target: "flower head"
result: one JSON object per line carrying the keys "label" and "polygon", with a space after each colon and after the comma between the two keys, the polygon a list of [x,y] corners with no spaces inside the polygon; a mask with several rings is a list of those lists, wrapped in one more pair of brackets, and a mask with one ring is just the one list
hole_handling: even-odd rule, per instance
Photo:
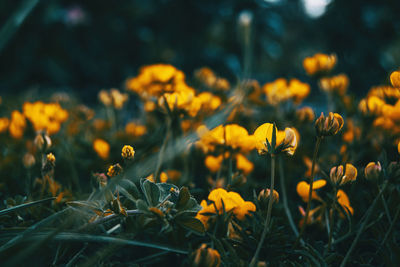
{"label": "flower head", "polygon": [[190,266],[197,267],[219,267],[221,263],[221,260],[220,255],[217,250],[211,248],[207,248],[207,244],[202,244],[199,248],[192,253]]}
{"label": "flower head", "polygon": [[122,149],[121,155],[123,159],[128,160],[132,160],[134,158],[135,152],[135,151],[132,146],[128,145],[125,145]]}
{"label": "flower head", "polygon": [[344,165],[336,166],[338,167],[333,167],[330,172],[330,180],[335,184],[340,186],[345,184],[356,179],[357,175],[357,169],[351,164],[346,163],[348,164],[345,165],[345,170],[343,166]]}
{"label": "flower head", "polygon": [[316,121],[315,124],[316,131],[318,136],[329,136],[337,134],[338,131],[343,127],[344,123],[342,116],[337,113],[335,113],[329,112],[329,114],[326,118],[322,112],[321,115]]}
{"label": "flower head", "polygon": [[256,129],[253,135],[255,139],[255,145],[257,150],[259,154],[267,154],[265,153],[276,154],[281,152],[285,152],[290,155],[293,155],[297,147],[298,138],[295,131],[291,128],[287,128],[283,131],[278,131],[275,125],[270,123],[264,123]]}
{"label": "flower head", "polygon": [[110,165],[108,169],[107,174],[110,178],[114,177],[120,174],[121,172],[122,174],[122,170],[123,170],[120,164],[116,163],[118,164]]}
{"label": "flower head", "polygon": [[95,139],[93,143],[93,148],[98,155],[103,159],[107,159],[109,157],[110,147],[110,146],[105,140],[101,139]]}
{"label": "flower head", "polygon": [[400,71],[395,71],[391,73],[390,78],[391,83],[393,87],[400,88]]}
{"label": "flower head", "polygon": [[319,53],[318,53],[311,57],[306,57],[303,62],[303,66],[308,75],[314,75],[320,73],[328,72],[333,69],[333,68],[336,64],[337,60],[336,55],[332,54],[330,55]]}
{"label": "flower head", "polygon": [[[380,162],[378,161],[377,163],[373,162],[368,163],[364,170],[364,174],[366,179],[369,180],[374,180],[378,178],[379,177],[382,170],[382,168]],[[400,146],[399,147],[400,149]]]}

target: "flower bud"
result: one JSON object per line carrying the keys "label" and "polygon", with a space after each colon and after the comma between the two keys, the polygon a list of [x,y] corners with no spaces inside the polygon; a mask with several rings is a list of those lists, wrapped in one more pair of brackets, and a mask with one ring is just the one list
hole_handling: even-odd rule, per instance
{"label": "flower bud", "polygon": [[37,134],[34,140],[34,144],[39,151],[43,152],[50,148],[52,144],[51,139],[46,133],[45,133],[42,132]]}
{"label": "flower bud", "polygon": [[344,121],[340,114],[329,112],[329,114],[326,118],[322,112],[321,115],[316,121],[315,124],[316,131],[318,136],[322,137],[323,136],[331,136],[337,134],[337,132],[343,127]]}
{"label": "flower bud", "polygon": [[378,178],[379,178],[380,174],[382,170],[382,168],[380,162],[378,161],[377,163],[373,162],[368,163],[364,170],[365,178],[368,180],[374,180]]}
{"label": "flower bud", "polygon": [[391,83],[393,87],[400,88],[400,71],[395,71],[391,73],[390,78]]}
{"label": "flower bud", "polygon": [[[259,194],[258,196],[258,200],[262,206],[267,207],[270,197],[270,190],[268,187],[267,189],[263,189]],[[273,190],[272,200],[274,204],[279,202],[279,193],[275,190]]]}
{"label": "flower bud", "polygon": [[23,157],[22,162],[23,160],[23,164],[25,168],[30,168],[34,165],[36,161],[35,162],[35,157],[30,153],[26,153]]}
{"label": "flower bud", "polygon": [[110,178],[114,177],[120,174],[122,171],[123,170],[120,164],[116,163],[118,164],[116,164],[109,166],[107,174]]}
{"label": "flower bud", "polygon": [[135,152],[135,151],[132,146],[128,145],[125,145],[122,149],[121,157],[122,155],[123,159],[128,160],[132,160],[134,158]]}
{"label": "flower bud", "polygon": [[315,116],[314,112],[311,107],[306,106],[306,107],[301,108],[296,111],[296,115],[297,119],[303,122],[308,121],[308,122],[312,122],[314,120]]}
{"label": "flower bud", "polygon": [[357,169],[351,164],[346,163],[345,167],[345,171],[343,166],[342,165],[335,167],[332,168],[330,172],[330,178],[333,183],[340,186],[345,184],[356,179],[357,175]]}
{"label": "flower bud", "polygon": [[207,244],[202,244],[197,250],[192,253],[190,262],[190,266],[197,267],[216,267],[220,266],[221,262],[220,255],[217,250],[211,248],[207,248]]}

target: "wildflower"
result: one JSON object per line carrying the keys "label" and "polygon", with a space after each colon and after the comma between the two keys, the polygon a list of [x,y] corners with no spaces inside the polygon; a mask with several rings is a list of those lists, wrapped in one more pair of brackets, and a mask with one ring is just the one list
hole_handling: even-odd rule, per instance
{"label": "wildflower", "polygon": [[330,172],[330,179],[334,184],[339,185],[343,185],[347,183],[356,179],[357,175],[357,169],[351,164],[346,163],[345,167],[345,171],[343,165],[337,166],[338,167],[333,167]]}
{"label": "wildflower", "polygon": [[[337,200],[340,205],[348,212],[352,215],[354,214],[354,210],[350,204],[350,203],[349,199],[347,195],[343,190],[339,189],[337,193]],[[341,217],[342,217],[343,219],[344,215],[340,210]]]}
{"label": "wildflower", "polygon": [[26,120],[24,115],[18,111],[16,110],[14,110],[11,115],[11,121],[9,125],[9,132],[12,137],[16,139],[20,139],[23,136],[25,128],[26,128]]}
{"label": "wildflower", "polygon": [[241,171],[246,175],[247,175],[252,172],[254,168],[254,164],[250,161],[242,154],[238,153],[236,156],[236,165],[237,169]]}
{"label": "wildflower", "polygon": [[[375,180],[379,177],[382,170],[382,168],[380,162],[378,161],[377,163],[373,162],[368,163],[364,170],[364,174],[366,179],[369,180]],[[400,149],[400,146],[399,147]]]}
{"label": "wildflower", "polygon": [[310,87],[307,83],[303,83],[296,79],[292,79],[288,82],[286,79],[280,78],[273,82],[267,83],[263,86],[263,90],[267,97],[268,103],[275,106],[281,103],[290,99],[297,104],[301,103],[304,98],[307,97],[310,92]]}
{"label": "wildflower", "polygon": [[0,119],[0,133],[5,132],[7,130],[10,123],[9,119],[5,117],[1,118]]}
{"label": "wildflower", "polygon": [[335,93],[341,96],[345,94],[349,84],[349,80],[346,74],[340,74],[332,77],[325,77],[320,79],[319,84],[320,87],[323,91],[331,93]]}
{"label": "wildflower", "polygon": [[329,136],[337,134],[338,131],[343,127],[344,121],[342,117],[339,114],[335,113],[329,112],[329,114],[326,118],[322,112],[321,115],[316,121],[315,124],[316,131],[318,136]]}
{"label": "wildflower", "polygon": [[353,120],[349,119],[346,124],[347,124],[347,129],[343,134],[343,141],[349,143],[353,142],[354,138],[359,139],[361,135],[361,130],[359,127],[355,126]]}
{"label": "wildflower", "polygon": [[321,73],[328,72],[333,69],[333,68],[336,64],[337,59],[336,55],[332,54],[330,55],[318,53],[311,57],[306,57],[303,62],[303,66],[308,75],[314,75],[318,73]]}
{"label": "wildflower", "polygon": [[39,132],[36,136],[34,140],[34,144],[39,151],[45,151],[51,147],[52,143],[51,139],[47,134],[42,132],[42,133]]}
{"label": "wildflower", "polygon": [[145,135],[147,131],[146,126],[142,125],[139,125],[133,122],[130,122],[126,124],[125,129],[125,133],[134,137],[139,137]]}
{"label": "wildflower", "polygon": [[223,159],[223,155],[220,155],[216,157],[211,155],[208,155],[205,159],[205,166],[212,172],[216,172],[220,169]]}
{"label": "wildflower", "polygon": [[194,75],[196,79],[197,79],[206,86],[213,89],[220,91],[224,91],[229,90],[230,86],[229,81],[223,78],[218,77],[210,68],[204,67],[195,71]]}
{"label": "wildflower", "polygon": [[48,153],[46,156],[46,161],[52,165],[54,166],[55,165],[55,161],[56,159],[53,153]]}
{"label": "wildflower", "polygon": [[29,169],[30,168],[34,165],[36,161],[34,156],[30,153],[26,153],[23,157],[22,161],[24,166],[24,167]]}
{"label": "wildflower", "polygon": [[132,160],[134,158],[135,152],[135,151],[132,146],[128,145],[125,145],[122,149],[121,155],[123,159],[128,160]]}
{"label": "wildflower", "polygon": [[400,71],[395,71],[391,73],[390,78],[391,83],[393,87],[400,88]]}
{"label": "wildflower", "polygon": [[109,166],[107,174],[110,178],[114,177],[122,173],[122,169],[123,170],[120,164],[118,162],[117,164],[111,165]]}
{"label": "wildflower", "polygon": [[211,248],[207,248],[207,244],[202,244],[197,250],[192,253],[190,262],[190,266],[197,267],[219,267],[221,264],[221,260],[220,255],[217,250]]}
{"label": "wildflower", "polygon": [[95,151],[99,156],[101,158],[105,160],[106,159],[109,157],[110,147],[110,146],[105,140],[101,139],[95,139],[93,143],[93,148]]}
{"label": "wildflower", "polygon": [[398,148],[398,152],[400,155],[400,140],[398,143],[397,150]]}
{"label": "wildflower", "polygon": [[203,223],[207,229],[209,224],[207,224],[209,216],[202,214],[209,213],[213,213],[222,214],[223,211],[228,212],[232,211],[235,217],[240,220],[244,219],[246,215],[249,215],[251,211],[255,211],[256,209],[255,205],[249,201],[244,201],[242,197],[238,193],[234,192],[228,192],[224,189],[218,188],[210,192],[208,199],[209,200],[214,202],[214,204],[209,204],[204,200],[201,202],[202,210],[198,212],[196,218],[203,222]]}
{"label": "wildflower", "polygon": [[314,121],[315,115],[313,109],[310,107],[306,106],[306,107],[301,108],[296,111],[296,115],[297,119],[303,122],[310,122]]}
{"label": "wildflower", "polygon": [[111,89],[110,91],[110,95],[112,99],[112,101],[114,108],[120,110],[128,100],[129,98],[128,94],[124,93],[121,93],[119,90],[115,89]]}
{"label": "wildflower", "polygon": [[[258,201],[265,207],[269,206],[268,205],[269,200],[271,191],[268,187],[267,189],[263,189],[259,194],[258,197]],[[279,201],[279,193],[275,190],[273,190],[273,195],[272,197],[273,203],[278,203]]]}
{"label": "wildflower", "polygon": [[[275,125],[270,123],[264,123],[256,129],[253,135],[255,139],[255,146],[259,154],[273,153],[274,154],[281,152],[285,152],[290,155],[293,155],[297,147],[297,137],[295,132],[292,128],[287,128],[283,131],[278,131]],[[276,138],[275,142],[275,146],[274,148],[272,142],[273,130],[275,133]],[[271,149],[271,151],[268,150]]]}
{"label": "wildflower", "polygon": [[[308,198],[310,187],[310,186],[307,182],[303,181],[302,181],[297,184],[296,190],[299,196],[301,197],[304,202],[308,202]],[[319,200],[320,200],[319,196],[317,195],[316,190],[321,188],[325,186],[326,185],[326,181],[324,180],[316,180],[318,181],[314,181],[313,186],[312,199]]]}

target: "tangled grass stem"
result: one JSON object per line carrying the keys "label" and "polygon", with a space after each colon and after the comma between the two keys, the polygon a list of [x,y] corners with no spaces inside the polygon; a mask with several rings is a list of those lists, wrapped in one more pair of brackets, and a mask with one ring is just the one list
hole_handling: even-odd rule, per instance
{"label": "tangled grass stem", "polygon": [[269,199],[267,212],[267,216],[262,234],[261,238],[258,245],[255,253],[252,260],[251,259],[250,267],[252,267],[256,266],[257,259],[265,239],[267,231],[269,230],[269,226],[271,218],[272,207],[273,201],[274,181],[275,175],[275,166],[276,156],[273,154],[271,154],[271,182]]}
{"label": "tangled grass stem", "polygon": [[314,178],[315,174],[315,167],[317,159],[319,149],[321,141],[322,141],[322,137],[318,136],[317,139],[313,156],[312,162],[311,173],[311,177],[309,190],[307,206],[303,224],[302,225],[300,231],[300,233],[297,238],[295,243],[295,247],[297,246],[304,233],[308,219],[310,211],[311,205]]}

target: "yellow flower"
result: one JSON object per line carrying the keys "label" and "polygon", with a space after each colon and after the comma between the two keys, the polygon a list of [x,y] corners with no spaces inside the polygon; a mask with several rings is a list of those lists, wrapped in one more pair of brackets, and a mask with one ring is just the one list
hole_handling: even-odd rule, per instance
{"label": "yellow flower", "polygon": [[133,122],[130,122],[126,124],[125,129],[125,133],[134,137],[139,137],[145,135],[147,131],[146,126],[142,125],[139,125]]}
{"label": "yellow flower", "polygon": [[236,155],[236,165],[237,169],[242,171],[245,175],[247,175],[251,172],[252,172],[254,168],[254,164],[250,161],[243,155],[239,153],[239,154]]}
{"label": "yellow flower", "polygon": [[310,122],[314,121],[315,117],[315,116],[314,112],[312,108],[308,106],[301,108],[296,111],[296,116],[298,119],[299,120],[303,122]]}
{"label": "yellow flower", "polygon": [[53,153],[50,153],[46,155],[46,158],[47,162],[51,163],[53,166],[55,163],[55,161],[56,159]]}
{"label": "yellow flower", "polygon": [[194,251],[190,258],[190,266],[195,267],[219,267],[221,264],[221,260],[220,255],[217,250],[211,248],[207,248],[207,244],[203,244],[195,251]]}
{"label": "yellow flower", "polygon": [[400,140],[398,143],[397,150],[398,148],[398,152],[400,155]]}
{"label": "yellow flower", "polygon": [[112,165],[109,166],[107,174],[110,178],[114,177],[120,174],[121,172],[122,174],[122,170],[123,170],[119,163]]}
{"label": "yellow flower", "polygon": [[[368,163],[364,170],[364,174],[366,179],[369,180],[374,180],[378,178],[379,177],[382,170],[382,168],[380,162],[378,161],[377,163],[373,162]],[[399,150],[399,154],[400,152],[400,141],[398,146]]]}
{"label": "yellow flower", "polygon": [[349,84],[349,80],[346,74],[340,74],[332,77],[325,77],[320,79],[319,84],[320,88],[326,92],[333,93],[335,93],[342,96],[345,94]]}
{"label": "yellow flower", "polygon": [[319,53],[318,53],[311,57],[306,57],[303,62],[303,66],[308,75],[313,75],[319,73],[328,72],[333,69],[335,65],[337,60],[336,55],[332,54],[330,55]]}
{"label": "yellow flower", "polygon": [[0,119],[0,133],[5,132],[7,130],[10,123],[9,119],[5,117],[1,118]]}
{"label": "yellow flower", "polygon": [[[297,147],[297,137],[295,132],[292,128],[287,128],[283,131],[278,131],[274,125],[270,123],[264,123],[256,129],[253,135],[255,139],[255,147],[258,151],[259,154],[274,153],[285,152],[290,155],[293,155]],[[268,151],[268,142],[272,147],[272,139],[273,131],[275,131],[276,139],[276,144],[272,151]]]}
{"label": "yellow flower", "polygon": [[[302,199],[304,202],[308,202],[308,198],[309,194],[310,186],[307,182],[303,181],[302,181],[297,184],[296,190],[298,194]],[[326,185],[326,181],[324,180],[317,180],[316,182],[315,180],[313,184],[312,199],[319,200],[320,200],[319,196],[317,195],[316,190],[321,188],[325,186]]]}
{"label": "yellow flower", "polygon": [[345,171],[343,165],[337,166],[338,167],[333,167],[330,172],[330,178],[333,183],[339,185],[343,185],[347,183],[356,179],[357,175],[357,169],[351,164],[346,163],[345,167]]}
{"label": "yellow flower", "polygon": [[321,115],[316,121],[315,124],[316,131],[318,136],[329,136],[337,134],[338,131],[343,127],[344,123],[342,116],[337,113],[335,113],[329,112],[329,114],[326,118],[322,112]]}
{"label": "yellow flower", "polygon": [[292,99],[294,103],[299,104],[303,99],[309,95],[310,91],[310,87],[307,83],[303,83],[296,79],[291,79],[290,82],[283,78],[279,78],[273,82],[264,84],[263,89],[267,97],[268,103],[272,105],[278,105],[282,102]]}
{"label": "yellow flower", "polygon": [[[162,183],[166,183],[168,181],[168,177],[167,173],[163,172],[161,172],[160,175],[160,182]],[[153,173],[151,174],[147,177],[145,178],[148,180],[154,183],[155,183],[154,175]]]}
{"label": "yellow flower", "polygon": [[9,127],[9,132],[12,137],[16,139],[20,139],[23,136],[25,128],[26,128],[26,120],[24,115],[18,111],[16,110],[14,110],[11,115],[11,121]]}
{"label": "yellow flower", "polygon": [[135,151],[132,146],[128,145],[125,145],[122,149],[121,155],[123,159],[130,160],[134,159]]}
{"label": "yellow flower", "polygon": [[110,146],[105,140],[101,139],[95,139],[93,143],[93,148],[98,155],[103,159],[107,159],[109,157],[110,147]]}
{"label": "yellow flower", "polygon": [[256,206],[252,202],[248,201],[244,201],[242,197],[238,193],[234,192],[227,192],[225,189],[219,188],[210,192],[210,193],[207,199],[215,203],[208,204],[204,199],[201,203],[202,210],[198,212],[196,218],[203,222],[203,223],[207,229],[209,227],[208,222],[209,216],[203,214],[207,213],[211,213],[222,214],[223,211],[228,212],[232,211],[235,217],[240,220],[244,219],[246,215],[250,215],[250,212],[256,210]]}
{"label": "yellow flower", "polygon": [[220,155],[216,157],[211,155],[208,155],[205,159],[205,165],[210,171],[214,173],[218,171],[220,169],[223,159],[223,155]]}
{"label": "yellow flower", "polygon": [[391,83],[393,87],[400,88],[400,71],[395,71],[391,73],[390,78]]}
{"label": "yellow flower", "polygon": [[[337,200],[340,205],[347,211],[345,212],[350,212],[351,216],[352,215],[354,214],[354,210],[350,204],[350,203],[349,199],[347,195],[343,190],[339,189],[337,193]],[[340,214],[343,219],[344,217],[344,215],[341,211]]]}

